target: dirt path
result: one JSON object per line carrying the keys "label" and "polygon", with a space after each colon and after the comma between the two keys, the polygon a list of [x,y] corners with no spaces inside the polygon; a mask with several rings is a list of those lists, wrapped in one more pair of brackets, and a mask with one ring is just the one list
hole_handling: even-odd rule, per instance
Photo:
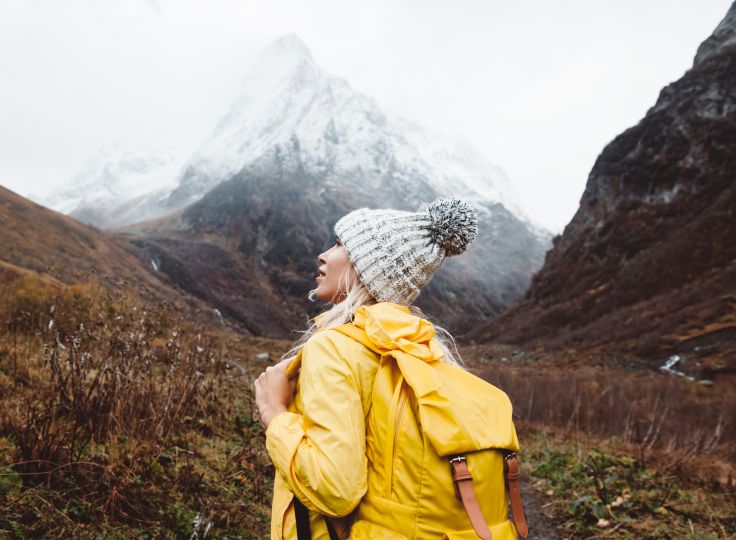
{"label": "dirt path", "polygon": [[529,535],[527,540],[561,540],[563,537],[549,521],[542,511],[543,497],[539,494],[528,488],[523,491],[523,500],[526,517],[529,529]]}

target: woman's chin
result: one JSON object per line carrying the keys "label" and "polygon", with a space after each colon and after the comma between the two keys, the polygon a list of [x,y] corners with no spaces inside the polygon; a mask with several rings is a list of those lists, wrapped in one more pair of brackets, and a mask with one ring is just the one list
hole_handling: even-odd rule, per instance
{"label": "woman's chin", "polygon": [[318,286],[314,291],[314,292],[313,296],[317,299],[324,302],[329,302],[333,296],[329,294],[325,294],[325,292]]}
{"label": "woman's chin", "polygon": [[313,298],[326,303],[336,304],[344,298],[344,294],[338,294],[334,289],[330,290],[326,289],[323,284],[318,284],[316,288],[311,291],[311,295]]}

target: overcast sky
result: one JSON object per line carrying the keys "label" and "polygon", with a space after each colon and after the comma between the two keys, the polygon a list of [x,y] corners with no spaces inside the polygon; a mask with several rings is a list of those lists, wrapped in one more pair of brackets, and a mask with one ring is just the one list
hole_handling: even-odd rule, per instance
{"label": "overcast sky", "polygon": [[530,218],[558,233],[575,212],[593,162],[608,141],[641,119],[664,85],[679,78],[691,65],[696,50],[725,14],[732,0],[505,0],[332,0],[198,0],[0,0],[0,184],[25,195],[44,195],[73,176],[103,146],[114,144],[168,145],[186,153],[207,137],[236,95],[251,59],[267,44],[290,31],[303,38],[318,63],[390,109],[431,128],[465,136],[495,164],[506,170]]}

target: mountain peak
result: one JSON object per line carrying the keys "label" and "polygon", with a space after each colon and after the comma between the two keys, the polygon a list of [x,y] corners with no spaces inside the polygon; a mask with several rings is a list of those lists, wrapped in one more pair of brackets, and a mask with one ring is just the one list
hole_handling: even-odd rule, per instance
{"label": "mountain peak", "polygon": [[243,97],[246,101],[255,97],[269,94],[286,80],[293,80],[302,78],[307,74],[316,74],[319,70],[308,47],[296,34],[290,33],[280,37],[263,49],[252,64],[245,78],[243,86]]}
{"label": "mountain peak", "polygon": [[282,54],[289,54],[304,57],[312,61],[312,56],[310,50],[300,37],[293,33],[288,33],[278,38],[262,52],[267,53],[271,53],[276,52]]}
{"label": "mountain peak", "polygon": [[726,15],[710,36],[701,44],[697,51],[694,61],[694,65],[699,64],[725,47],[731,45],[736,44],[736,1],[734,1]]}

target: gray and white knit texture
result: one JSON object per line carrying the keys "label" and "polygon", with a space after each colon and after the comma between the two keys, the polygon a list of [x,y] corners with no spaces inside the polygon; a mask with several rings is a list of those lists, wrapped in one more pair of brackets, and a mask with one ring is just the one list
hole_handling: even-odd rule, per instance
{"label": "gray and white knit texture", "polygon": [[388,209],[373,210],[364,208],[353,211],[339,220],[335,226],[335,233],[343,245],[359,277],[375,300],[410,305],[420,293],[420,289],[430,281],[433,274],[447,257],[462,254],[477,236],[477,214],[465,201],[453,198],[439,198],[417,213]]}

